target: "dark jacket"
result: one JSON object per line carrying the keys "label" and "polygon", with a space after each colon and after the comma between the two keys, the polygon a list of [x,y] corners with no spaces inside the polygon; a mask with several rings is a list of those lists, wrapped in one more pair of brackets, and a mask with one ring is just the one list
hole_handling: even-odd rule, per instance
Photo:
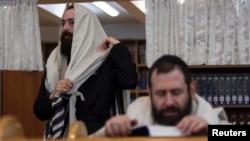
{"label": "dark jacket", "polygon": [[[128,49],[121,43],[120,43],[113,46],[108,57],[96,72],[86,81],[79,87],[78,91],[82,93],[85,99],[84,101],[81,101],[80,97],[77,97],[76,108],[76,118],[83,121],[86,125],[89,134],[93,133],[104,125],[106,120],[110,118],[110,111],[112,104],[114,100],[114,91],[117,89],[133,89],[137,86],[138,81],[135,64],[132,62],[132,58],[130,53]],[[48,91],[45,86],[46,70],[42,79],[38,96],[33,105],[33,110],[36,116],[42,121],[50,119],[52,114],[52,109],[51,102],[49,98],[50,93]]]}

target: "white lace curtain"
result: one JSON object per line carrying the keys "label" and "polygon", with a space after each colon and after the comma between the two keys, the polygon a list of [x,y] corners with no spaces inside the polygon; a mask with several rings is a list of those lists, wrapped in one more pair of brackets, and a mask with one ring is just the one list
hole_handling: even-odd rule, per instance
{"label": "white lace curtain", "polygon": [[38,17],[37,4],[37,0],[0,0],[0,70],[12,70],[35,71],[43,71],[43,64],[41,48],[41,43],[39,21]]}
{"label": "white lace curtain", "polygon": [[183,59],[190,65],[197,65],[204,64],[208,65],[241,64],[250,64],[250,0],[146,0],[146,40],[147,42],[146,57],[147,64],[149,68],[157,58],[164,54],[174,54],[179,56]]}

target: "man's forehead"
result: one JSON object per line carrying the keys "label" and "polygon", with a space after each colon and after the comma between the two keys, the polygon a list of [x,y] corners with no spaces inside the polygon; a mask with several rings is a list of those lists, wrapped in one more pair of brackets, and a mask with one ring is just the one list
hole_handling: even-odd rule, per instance
{"label": "man's forehead", "polygon": [[177,81],[177,79],[179,80],[183,80],[184,82],[184,74],[179,70],[181,69],[176,68],[168,72],[158,72],[158,70],[154,70],[152,74],[152,81],[156,80],[155,81],[163,80],[167,78],[170,79],[168,78],[172,79],[175,78]]}
{"label": "man's forehead", "polygon": [[74,19],[74,9],[70,9],[66,10],[63,14],[62,19],[65,20]]}

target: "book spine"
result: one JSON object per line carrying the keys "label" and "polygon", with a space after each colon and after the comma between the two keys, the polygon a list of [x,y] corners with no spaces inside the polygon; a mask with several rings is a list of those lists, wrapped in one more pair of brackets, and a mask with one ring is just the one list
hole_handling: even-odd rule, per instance
{"label": "book spine", "polygon": [[237,77],[236,74],[237,73],[231,73],[231,104],[235,105],[236,103],[237,105],[237,78],[235,77]]}
{"label": "book spine", "polygon": [[225,76],[225,88],[224,86],[225,90],[224,88],[225,98],[225,105],[230,105],[231,103],[231,78],[230,73],[226,73]]}

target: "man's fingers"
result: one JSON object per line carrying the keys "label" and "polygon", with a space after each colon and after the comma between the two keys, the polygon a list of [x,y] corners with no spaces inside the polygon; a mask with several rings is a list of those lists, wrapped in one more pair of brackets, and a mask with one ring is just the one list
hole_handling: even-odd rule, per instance
{"label": "man's fingers", "polygon": [[110,123],[108,121],[105,126],[105,132],[108,137],[114,137],[115,135],[115,134],[112,128]]}
{"label": "man's fingers", "polygon": [[135,126],[138,122],[137,119],[132,119],[131,122],[131,126]]}
{"label": "man's fingers", "polygon": [[184,117],[177,125],[177,129],[178,128],[184,133],[187,135],[193,135],[202,134],[206,134],[207,128],[207,122],[203,119],[201,117],[195,116],[188,116]]}
{"label": "man's fingers", "polygon": [[124,115],[119,115],[117,116],[116,116],[112,118],[105,123],[105,132],[107,136],[114,137],[121,137],[126,136],[132,133],[131,132],[132,123],[137,123],[137,120],[130,120],[129,117],[128,117]]}

